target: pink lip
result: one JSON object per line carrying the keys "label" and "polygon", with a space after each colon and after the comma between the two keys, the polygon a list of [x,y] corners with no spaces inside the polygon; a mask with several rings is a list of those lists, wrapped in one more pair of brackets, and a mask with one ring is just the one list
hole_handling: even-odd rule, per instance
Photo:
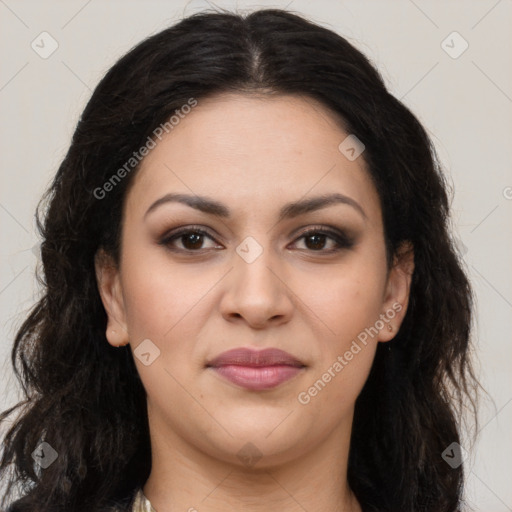
{"label": "pink lip", "polygon": [[207,365],[231,382],[250,390],[261,390],[273,388],[290,379],[302,370],[305,366],[302,362],[282,350],[276,349],[266,349],[258,351],[245,348],[238,348],[222,353],[211,361]]}

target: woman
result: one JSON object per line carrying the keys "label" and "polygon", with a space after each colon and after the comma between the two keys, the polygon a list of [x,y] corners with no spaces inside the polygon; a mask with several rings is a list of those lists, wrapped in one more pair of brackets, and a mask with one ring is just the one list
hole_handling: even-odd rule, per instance
{"label": "woman", "polygon": [[19,485],[24,493],[8,511],[221,510],[452,512],[461,510],[464,472],[460,444],[461,411],[467,400],[476,414],[477,382],[469,359],[472,294],[448,231],[449,205],[444,180],[427,133],[407,108],[388,93],[380,76],[367,59],[341,36],[283,10],[261,10],[245,16],[224,12],[195,14],[142,42],[116,63],[98,85],[80,119],[69,150],[47,194],[47,210],[40,224],[45,293],[16,335],[12,360],[28,399],[3,413],[2,420],[23,404],[25,408],[7,434],[0,472],[15,463],[9,486]]}

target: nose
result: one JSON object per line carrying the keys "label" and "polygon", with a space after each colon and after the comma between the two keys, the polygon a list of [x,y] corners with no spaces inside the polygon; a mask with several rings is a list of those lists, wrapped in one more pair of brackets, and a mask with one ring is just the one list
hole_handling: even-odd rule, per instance
{"label": "nose", "polygon": [[287,322],[291,319],[294,308],[291,299],[293,295],[288,283],[286,273],[276,257],[266,247],[256,259],[246,258],[242,252],[233,254],[233,268],[224,281],[225,290],[220,303],[221,314],[229,322],[244,322],[254,329],[263,329],[267,327],[280,325]]}

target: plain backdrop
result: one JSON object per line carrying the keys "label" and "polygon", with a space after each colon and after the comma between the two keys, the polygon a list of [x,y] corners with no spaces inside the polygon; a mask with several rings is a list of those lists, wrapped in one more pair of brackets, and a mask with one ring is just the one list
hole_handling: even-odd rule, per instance
{"label": "plain backdrop", "polygon": [[482,403],[479,441],[467,460],[467,502],[477,510],[489,512],[512,511],[512,435],[512,339],[512,281],[511,277],[512,245],[512,143],[512,0],[444,1],[406,0],[334,0],[266,2],[222,1],[210,5],[203,1],[40,1],[0,0],[0,55],[1,164],[0,221],[1,225],[0,304],[1,309],[0,370],[1,410],[15,404],[22,396],[11,368],[10,355],[15,333],[39,292],[34,272],[37,261],[37,241],[34,219],[35,206],[65,154],[78,117],[101,77],[122,54],[146,37],[199,10],[217,6],[243,12],[262,7],[287,8],[341,34],[364,52],[381,71],[392,93],[410,107],[431,134],[453,188],[452,215],[455,235],[477,296],[477,321],[474,335],[480,379],[492,398]]}

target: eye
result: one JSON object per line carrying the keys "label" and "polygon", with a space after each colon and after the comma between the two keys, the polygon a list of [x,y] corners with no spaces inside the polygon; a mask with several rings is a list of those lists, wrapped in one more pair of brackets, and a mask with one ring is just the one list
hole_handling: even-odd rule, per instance
{"label": "eye", "polygon": [[[202,249],[204,249],[203,245],[205,237],[213,241],[214,241],[213,237],[206,231],[198,227],[192,227],[182,228],[164,237],[159,243],[167,247],[171,250],[194,252],[198,252]],[[174,245],[175,241],[180,241],[183,247],[175,247]]]}
{"label": "eye", "polygon": [[[318,228],[311,228],[304,232],[302,234],[297,240],[302,240],[303,238],[306,246],[306,250],[317,252],[330,253],[337,252],[343,249],[348,249],[354,245],[354,241],[348,236],[345,233],[317,227]],[[331,248],[325,249],[328,240],[331,240]]]}
{"label": "eye", "polygon": [[[304,231],[295,243],[300,240],[304,240],[306,248],[300,250],[322,253],[332,253],[347,249],[354,245],[353,239],[341,231],[336,231],[322,227],[315,227]],[[209,232],[197,226],[189,226],[177,230],[166,235],[160,240],[159,244],[164,246],[173,251],[180,252],[199,252],[210,247],[204,247],[205,238],[215,242],[215,240]],[[330,241],[331,248],[325,248],[329,241]],[[215,245],[209,248],[223,248]],[[180,247],[175,244],[179,243]]]}

